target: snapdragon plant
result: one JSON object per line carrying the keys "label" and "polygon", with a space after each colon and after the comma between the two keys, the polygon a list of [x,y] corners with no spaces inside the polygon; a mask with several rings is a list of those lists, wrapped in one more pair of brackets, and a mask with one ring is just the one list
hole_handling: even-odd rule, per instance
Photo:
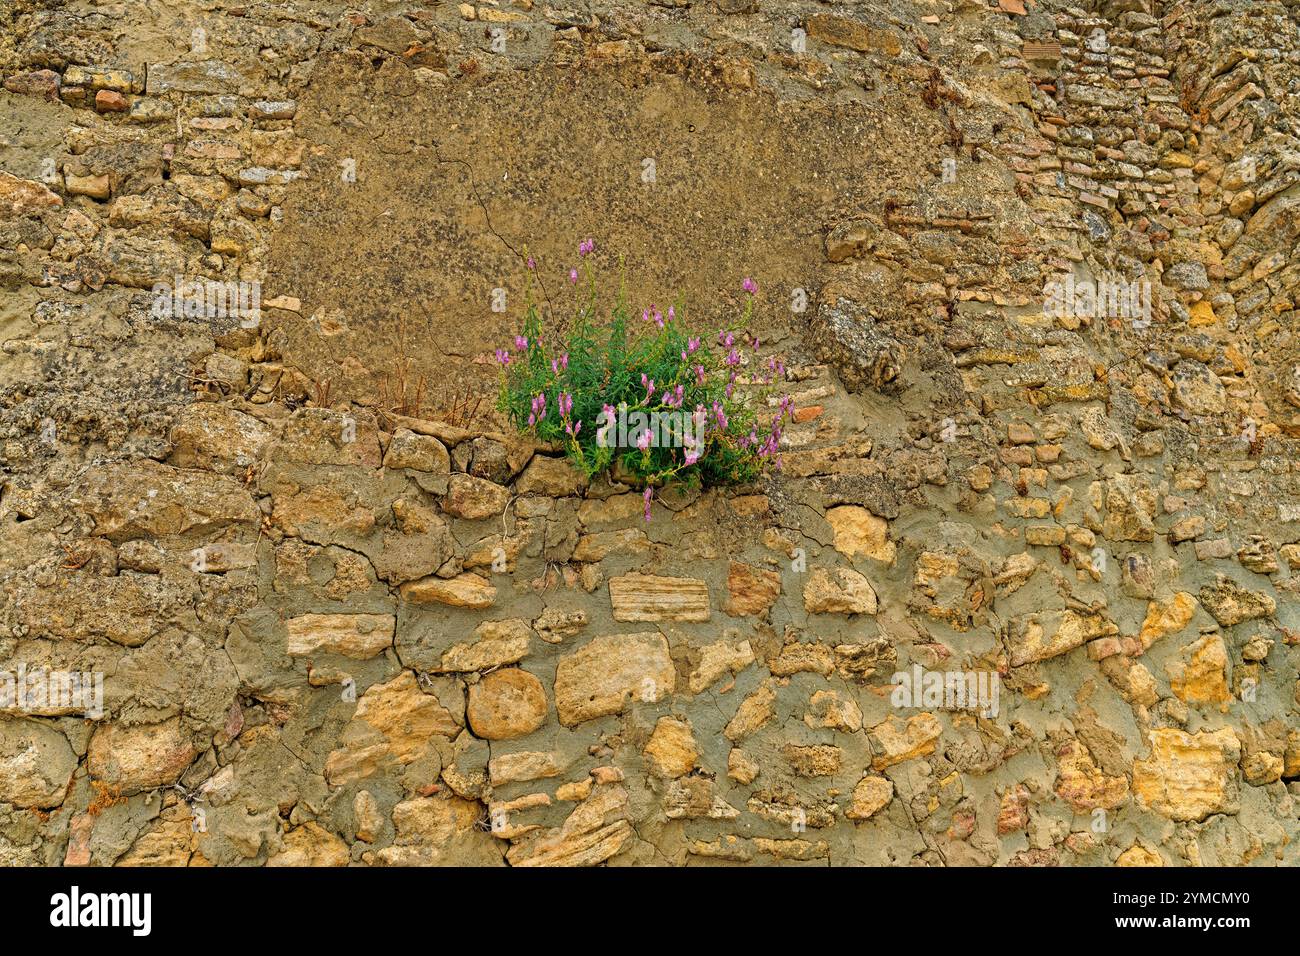
{"label": "snapdragon plant", "polygon": [[784,379],[784,364],[771,356],[756,375],[741,375],[743,345],[738,336],[751,320],[757,288],[750,278],[743,280],[744,306],[735,323],[711,335],[695,332],[686,324],[680,302],[663,310],[653,304],[635,312],[622,290],[602,318],[596,272],[593,265],[594,240],[579,245],[580,267],[568,271],[578,299],[572,320],[563,331],[543,328],[542,312],[531,294],[536,262],[528,258],[529,278],[523,327],[509,346],[495,350],[502,374],[498,406],[515,426],[543,441],[562,443],[575,466],[589,478],[612,467],[618,479],[644,487],[646,521],[655,489],[675,481],[704,486],[749,482],[780,463],[780,440],[785,422],[793,416],[793,399],[783,396],[769,422],[758,413],[773,382]]}

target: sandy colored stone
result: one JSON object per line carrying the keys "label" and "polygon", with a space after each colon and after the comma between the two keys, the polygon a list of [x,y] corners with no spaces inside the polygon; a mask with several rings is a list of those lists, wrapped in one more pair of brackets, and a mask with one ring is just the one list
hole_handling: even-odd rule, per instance
{"label": "sandy colored stone", "polygon": [[308,822],[287,832],[280,850],[268,859],[266,865],[273,867],[337,867],[349,865],[350,856],[347,844],[335,834],[330,833],[314,822]]}
{"label": "sandy colored stone", "polygon": [[818,568],[810,574],[803,593],[804,608],[808,613],[875,614],[878,608],[877,596],[869,581],[862,574],[847,568],[837,568],[832,571],[824,568]]}
{"label": "sandy colored stone", "polygon": [[547,607],[541,616],[533,622],[533,628],[542,639],[548,643],[555,644],[561,643],[567,638],[575,636],[585,628],[589,620],[587,612],[581,609],[565,610],[555,607]]}
{"label": "sandy colored stone", "polygon": [[353,799],[353,816],[356,824],[355,835],[357,840],[367,843],[374,843],[382,831],[384,819],[378,803],[370,791],[362,789],[357,792]]}
{"label": "sandy colored stone", "polygon": [[927,588],[932,587],[957,574],[960,566],[957,556],[944,552],[924,551],[917,557],[913,579],[916,587]]}
{"label": "sandy colored stone", "polygon": [[867,509],[854,505],[845,505],[829,509],[825,516],[834,531],[834,546],[837,551],[851,559],[860,555],[887,564],[893,564],[896,554],[896,545],[888,538],[889,526],[887,521],[872,514]]}
{"label": "sandy colored stone", "polygon": [[739,672],[756,660],[748,640],[733,645],[725,640],[706,645],[700,649],[700,657],[698,665],[688,678],[688,688],[692,694],[699,694],[725,675]]}
{"label": "sandy colored stone", "polygon": [[736,712],[723,731],[728,740],[739,743],[762,727],[775,716],[775,692],[766,680],[742,701]]}
{"label": "sandy colored stone", "polygon": [[22,179],[0,170],[0,220],[11,219],[39,214],[42,210],[63,205],[60,196],[39,182]]}
{"label": "sandy colored stone", "polygon": [[661,717],[656,724],[655,729],[643,752],[658,775],[667,778],[680,777],[693,769],[699,756],[698,748],[689,722],[669,717]]}
{"label": "sandy colored stone", "polygon": [[450,476],[448,493],[443,502],[443,508],[449,515],[472,520],[484,519],[502,514],[511,498],[510,490],[487,480],[466,474],[457,473]]}
{"label": "sandy colored stone", "polygon": [[1118,809],[1127,799],[1129,790],[1128,778],[1124,776],[1108,776],[1097,767],[1091,755],[1081,743],[1072,739],[1063,744],[1057,751],[1058,774],[1054,791],[1080,814],[1100,808],[1108,810]]}
{"label": "sandy colored stone", "polygon": [[454,737],[461,727],[435,697],[420,690],[413,673],[404,671],[390,682],[371,686],[359,700],[355,717],[373,727],[386,737],[394,755],[402,763],[408,762],[420,754],[429,744],[432,736]]}
{"label": "sandy colored stone", "polygon": [[1180,631],[1188,625],[1195,614],[1198,605],[1194,596],[1186,592],[1177,592],[1168,600],[1149,602],[1147,613],[1138,637],[1144,648],[1148,649],[1160,638]]}
{"label": "sandy colored stone", "polygon": [[294,412],[284,424],[280,440],[275,449],[276,459],[313,465],[353,465],[377,469],[381,461],[378,427],[372,414],[346,412],[330,408],[303,408]]}
{"label": "sandy colored stone", "polygon": [[1180,659],[1171,661],[1166,664],[1171,689],[1175,695],[1186,703],[1196,705],[1206,704],[1217,705],[1221,711],[1226,713],[1232,700],[1232,694],[1228,686],[1227,673],[1229,661],[1226,646],[1218,633],[1206,635],[1180,650]]}
{"label": "sandy colored stone", "polygon": [[500,859],[490,837],[477,830],[482,808],[479,803],[438,795],[404,800],[393,807],[392,820],[396,834],[393,844],[376,852],[374,860],[380,865],[399,866],[429,866],[446,865],[454,861],[453,851],[458,848],[468,855],[462,858],[467,865],[495,865]]}
{"label": "sandy colored stone", "polygon": [[857,821],[868,819],[886,807],[893,799],[894,785],[887,777],[876,775],[869,775],[862,778],[855,786],[851,796],[851,805],[845,812],[845,816],[849,819]]}
{"label": "sandy colored stone", "polygon": [[634,836],[627,818],[628,796],[623,786],[597,787],[590,796],[577,805],[560,827],[529,833],[509,849],[506,856],[512,866],[591,866],[615,856]]}
{"label": "sandy colored stone", "polygon": [[120,542],[139,537],[164,537],[189,533],[209,535],[233,525],[245,525],[254,529],[261,520],[252,495],[240,480],[204,472],[179,469],[146,460],[132,465],[117,463],[91,466],[70,490],[69,503],[93,520],[95,534]]}
{"label": "sandy colored stone", "polygon": [[691,776],[670,781],[665,788],[663,801],[664,815],[669,819],[698,819],[731,820],[736,818],[740,812],[715,791],[714,781],[705,776]]}
{"label": "sandy colored stone", "polygon": [[1253,786],[1263,786],[1279,781],[1282,777],[1285,767],[1284,756],[1261,750],[1257,750],[1243,755],[1240,764],[1243,780]]}
{"label": "sandy colored stone", "polygon": [[692,578],[667,577],[634,573],[609,579],[609,590],[613,616],[617,622],[652,622],[656,621],[701,622],[708,621],[711,616],[708,586],[702,581]]}
{"label": "sandy colored stone", "polygon": [[409,764],[436,750],[435,737],[453,738],[462,730],[455,718],[436,698],[420,689],[412,672],[404,671],[390,682],[370,686],[358,700],[354,717],[344,732],[342,746],[330,753],[325,764],[325,778],[334,787],[373,775],[388,763]]}
{"label": "sandy colored stone", "polygon": [[1201,588],[1199,594],[1201,603],[1221,626],[1229,627],[1250,620],[1271,616],[1277,609],[1276,601],[1266,593],[1246,588],[1224,575],[1218,575],[1215,583]]}
{"label": "sandy colored stone", "polygon": [[747,785],[753,782],[759,775],[761,771],[759,764],[738,748],[733,748],[728,754],[728,777],[743,785]]}
{"label": "sandy colored stone", "polygon": [[418,434],[408,429],[400,428],[392,436],[382,462],[386,468],[409,469],[429,474],[444,481],[443,489],[450,472],[450,456],[445,446],[435,437]]}
{"label": "sandy colored stone", "polygon": [[630,700],[653,704],[674,691],[676,676],[665,639],[657,632],[599,636],[558,662],[554,687],[557,711],[561,723],[570,727],[585,721],[621,712]]}
{"label": "sandy colored stone", "polygon": [[274,440],[275,434],[271,427],[251,415],[214,403],[197,403],[184,408],[168,435],[173,446],[168,462],[180,468],[194,468],[239,473],[260,460]]}
{"label": "sandy colored stone", "polygon": [[805,724],[812,729],[831,729],[853,734],[861,729],[863,716],[861,709],[855,701],[836,690],[815,691],[809,701],[809,711],[803,718]]}
{"label": "sandy colored stone", "polygon": [[779,654],[768,662],[768,668],[774,676],[788,676],[799,673],[815,673],[828,677],[837,664],[835,650],[827,645],[819,643],[802,641],[793,641],[783,646]]}
{"label": "sandy colored stone", "polygon": [[932,754],[942,733],[942,726],[935,716],[927,712],[915,715],[905,720],[893,715],[883,722],[872,727],[869,732],[876,745],[876,754],[871,762],[874,770],[881,771],[900,762]]}
{"label": "sandy colored stone", "polygon": [[636,554],[650,551],[651,544],[644,531],[638,528],[628,528],[616,530],[597,532],[581,536],[578,541],[572,556],[572,560],[585,562],[600,561],[612,554]]}
{"label": "sandy colored stone", "polygon": [[882,27],[837,14],[827,13],[818,13],[809,17],[807,23],[808,37],[821,42],[862,52],[876,52],[892,57],[898,55],[903,47],[897,34]]}
{"label": "sandy colored stone", "polygon": [[129,726],[119,723],[100,724],[91,740],[87,756],[87,767],[92,777],[103,782],[115,792],[127,795],[168,785],[175,782],[197,754],[189,733],[183,728],[181,719],[177,717],[159,724]]}
{"label": "sandy colored stone", "polygon": [[51,808],[61,804],[79,761],[64,735],[46,721],[23,719],[2,719],[0,723],[0,801],[22,808]]}
{"label": "sandy colored stone", "polygon": [[524,782],[557,776],[563,769],[555,754],[544,752],[517,752],[493,757],[489,764],[490,780],[494,787],[514,782]]}
{"label": "sandy colored stone", "polygon": [[504,740],[525,736],[538,728],[545,722],[548,711],[547,697],[541,682],[537,677],[519,668],[505,668],[488,674],[469,688],[467,714],[470,726],[476,735],[491,740]]}
{"label": "sandy colored stone", "polygon": [[1030,795],[1028,788],[1022,784],[1016,784],[1005,791],[1000,799],[997,823],[997,831],[1000,836],[1026,829],[1030,821],[1029,807]]}
{"label": "sandy colored stone", "polygon": [[556,800],[576,802],[586,799],[596,783],[590,776],[583,780],[560,785],[556,790]]}
{"label": "sandy colored stone", "polygon": [[497,589],[489,580],[477,574],[467,572],[448,579],[429,577],[402,584],[400,588],[401,597],[405,600],[418,604],[438,603],[456,607],[475,609],[484,609],[492,606],[496,601]]}
{"label": "sandy colored stone", "polygon": [[1164,861],[1156,850],[1140,843],[1135,843],[1120,854],[1113,865],[1121,867],[1164,867]]}
{"label": "sandy colored stone", "polygon": [[730,616],[764,615],[772,607],[781,591],[780,574],[733,561],[729,564],[728,583],[728,598],[722,610]]}
{"label": "sandy colored stone", "polygon": [[475,671],[517,663],[529,654],[532,637],[532,631],[523,619],[507,619],[482,623],[474,630],[475,641],[455,644],[443,653],[438,670],[446,672],[464,672]]}
{"label": "sandy colored stone", "polygon": [[524,495],[531,494],[557,498],[579,494],[586,485],[582,475],[565,459],[535,455],[516,481],[515,488],[517,494]]}
{"label": "sandy colored stone", "polygon": [[393,615],[368,614],[309,614],[286,620],[288,639],[286,653],[292,656],[305,656],[320,652],[336,654],[358,660],[365,660],[376,656],[392,645],[397,621]]}
{"label": "sandy colored stone", "polygon": [[838,772],[842,764],[843,754],[839,747],[828,745],[801,745],[787,744],[782,749],[782,755],[796,775],[802,777],[818,777],[831,776]]}
{"label": "sandy colored stone", "polygon": [[1203,820],[1215,813],[1236,813],[1239,805],[1236,768],[1240,755],[1240,742],[1231,728],[1192,734],[1174,728],[1162,728],[1149,731],[1150,756],[1133,764],[1133,792],[1140,804],[1172,820],[1183,822]]}
{"label": "sandy colored stone", "polygon": [[160,817],[141,833],[126,853],[114,862],[115,867],[181,867],[191,865],[202,865],[202,856],[196,852],[197,838],[201,835],[193,831],[192,819],[188,811]]}
{"label": "sandy colored stone", "polygon": [[1084,614],[1069,610],[1012,621],[1010,645],[1012,666],[1017,666],[1058,656],[1081,646],[1086,642],[1118,633],[1118,627],[1102,615]]}

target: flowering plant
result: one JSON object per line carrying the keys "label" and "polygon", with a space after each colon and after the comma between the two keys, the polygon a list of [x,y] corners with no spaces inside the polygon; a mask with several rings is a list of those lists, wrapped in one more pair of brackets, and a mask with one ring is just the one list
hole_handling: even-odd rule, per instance
{"label": "flowering plant", "polygon": [[[744,279],[745,305],[736,324],[711,336],[692,333],[682,318],[680,305],[642,308],[639,319],[621,291],[606,324],[597,327],[598,290],[591,258],[595,241],[588,239],[578,246],[584,281],[572,323],[559,335],[543,328],[542,313],[530,295],[535,262],[529,258],[529,296],[523,328],[509,346],[495,350],[502,374],[498,406],[516,426],[544,441],[562,442],[571,461],[588,477],[613,466],[617,479],[643,486],[647,521],[654,489],[673,481],[707,485],[747,482],[780,463],[779,444],[785,421],[793,415],[791,398],[783,396],[773,413],[759,415],[760,397],[772,382],[784,378],[785,368],[775,357],[750,363],[738,334],[752,316],[757,288],[751,279]],[[760,365],[760,374],[740,374],[745,364]],[[567,274],[575,288],[582,280],[576,267]],[[747,347],[757,354],[757,338]]]}

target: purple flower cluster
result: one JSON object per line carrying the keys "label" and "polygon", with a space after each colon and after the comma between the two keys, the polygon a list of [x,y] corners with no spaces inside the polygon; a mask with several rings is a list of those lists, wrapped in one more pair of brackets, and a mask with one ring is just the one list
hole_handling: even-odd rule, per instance
{"label": "purple flower cluster", "polygon": [[[549,439],[563,434],[571,455],[590,473],[612,460],[606,449],[632,444],[642,452],[633,459],[621,458],[643,483],[644,517],[651,521],[651,506],[657,491],[703,462],[704,477],[731,480],[780,465],[780,443],[785,422],[794,416],[793,399],[784,395],[769,426],[746,427],[753,419],[746,390],[751,383],[769,385],[787,373],[779,359],[759,357],[760,339],[748,332],[724,330],[717,333],[717,349],[678,325],[675,305],[662,309],[652,303],[641,312],[647,335],[621,356],[622,366],[611,350],[603,379],[584,338],[582,347],[544,333],[531,312],[527,333],[514,336],[513,346],[494,349],[495,360],[502,369],[503,397],[522,418],[524,400],[530,403],[526,426]],[[586,238],[577,245],[578,262],[565,270],[574,286],[591,273],[594,239]],[[746,329],[756,304],[758,284],[747,275],[740,285],[746,296],[741,317],[735,328]],[[592,410],[600,404],[602,415],[582,437],[583,421],[573,418],[578,405]],[[678,450],[661,452],[655,447],[657,434],[679,436]],[[592,387],[619,389],[612,405],[587,390]],[[591,305],[581,308],[585,322],[596,302],[593,278]],[[639,373],[642,392],[624,388]],[[569,344],[573,346],[577,373],[571,376]],[[753,350],[753,366],[743,352],[745,343]],[[528,270],[537,271],[537,260],[527,257]],[[634,424],[644,415],[651,427]],[[616,427],[620,441],[609,441]]]}
{"label": "purple flower cluster", "polygon": [[531,408],[531,413],[529,417],[529,426],[534,427],[545,418],[546,412],[546,398],[544,393],[539,393],[532,399]]}

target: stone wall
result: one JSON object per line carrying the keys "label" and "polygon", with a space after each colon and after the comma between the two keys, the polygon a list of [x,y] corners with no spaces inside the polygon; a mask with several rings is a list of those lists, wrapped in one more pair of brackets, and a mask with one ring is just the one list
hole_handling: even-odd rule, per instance
{"label": "stone wall", "polygon": [[[0,671],[103,674],[103,712],[27,696],[0,706],[0,859],[8,864],[1227,865],[1295,863],[1300,772],[1300,324],[1297,4],[1252,2],[775,2],[379,3],[119,4],[70,1],[0,10]],[[762,290],[746,361],[782,356],[796,411],[778,473],[749,488],[664,491],[645,522],[638,489],[578,478],[558,452],[512,434],[492,409],[492,350],[515,331],[525,254],[541,261],[547,304],[565,308],[562,268],[589,234],[606,269],[623,257],[634,302],[680,298],[703,328],[734,314],[745,274]],[[261,315],[172,313],[157,290],[197,282],[259,289]],[[896,692],[898,674],[977,675],[996,706]],[[1044,299],[1069,276],[1070,288],[1117,280],[1135,298],[1045,312]]]}

